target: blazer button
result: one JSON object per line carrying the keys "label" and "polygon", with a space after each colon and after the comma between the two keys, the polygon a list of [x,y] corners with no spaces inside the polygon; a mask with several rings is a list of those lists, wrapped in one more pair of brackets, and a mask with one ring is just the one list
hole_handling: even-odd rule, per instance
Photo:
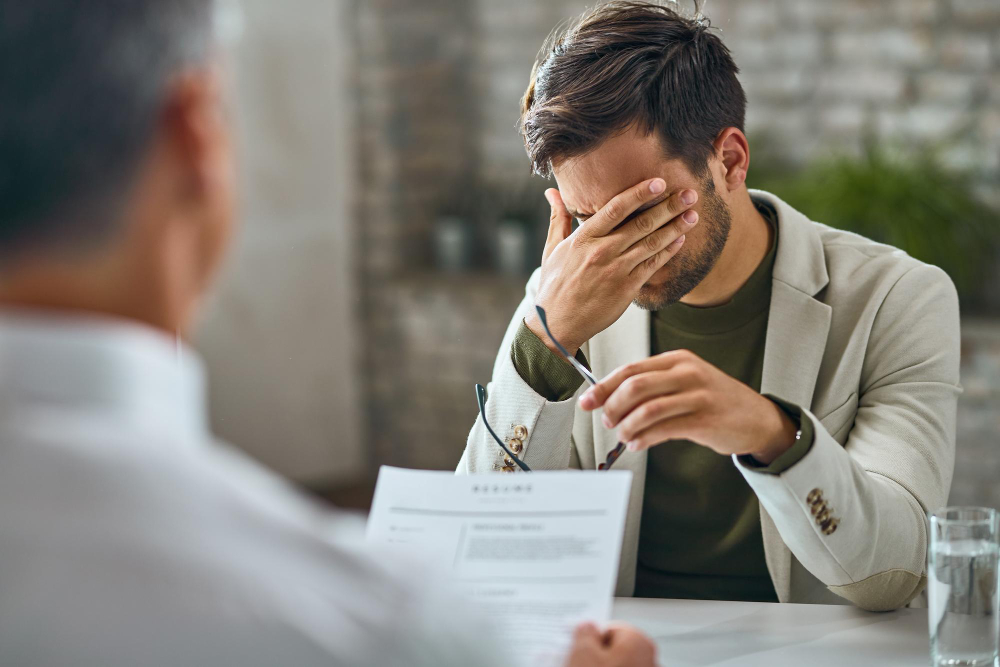
{"label": "blazer button", "polygon": [[811,505],[816,503],[822,499],[823,491],[819,488],[815,488],[809,492],[806,498],[806,502]]}
{"label": "blazer button", "polygon": [[511,450],[516,454],[520,454],[523,449],[523,440],[515,437],[510,439],[507,443]]}
{"label": "blazer button", "polygon": [[513,461],[513,460],[508,457],[505,456],[503,460],[504,464],[508,467],[512,467],[515,465]]}
{"label": "blazer button", "polygon": [[522,425],[518,425],[514,427],[514,437],[518,439],[523,440],[527,438],[528,432],[526,427]]}
{"label": "blazer button", "polygon": [[816,515],[816,521],[821,524],[825,522],[831,518],[832,513],[832,509],[830,507],[826,507]]}
{"label": "blazer button", "polygon": [[836,530],[840,522],[839,519],[832,518],[823,522],[820,526],[822,531],[825,535],[829,535],[833,534]]}
{"label": "blazer button", "polygon": [[821,512],[826,511],[827,507],[826,501],[822,499],[812,504],[811,508],[811,512],[813,516],[818,516]]}
{"label": "blazer button", "polygon": [[511,465],[506,465],[501,468],[502,472],[507,473],[511,473],[515,472],[515,468]]}

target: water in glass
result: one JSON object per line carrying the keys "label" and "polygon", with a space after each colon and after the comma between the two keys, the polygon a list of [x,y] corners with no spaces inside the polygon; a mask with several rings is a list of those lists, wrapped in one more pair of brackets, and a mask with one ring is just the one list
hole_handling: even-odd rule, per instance
{"label": "water in glass", "polygon": [[952,666],[991,667],[997,663],[998,629],[998,546],[994,540],[965,539],[933,543],[930,548],[928,592],[931,650],[934,667]]}

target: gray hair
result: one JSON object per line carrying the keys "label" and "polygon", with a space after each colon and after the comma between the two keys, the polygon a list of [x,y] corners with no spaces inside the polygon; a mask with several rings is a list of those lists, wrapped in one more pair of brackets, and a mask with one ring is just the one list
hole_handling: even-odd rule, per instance
{"label": "gray hair", "polygon": [[132,186],[137,166],[149,144],[172,76],[182,69],[206,62],[213,46],[214,0],[0,0],[0,262],[28,249],[75,248],[104,241],[113,231],[125,196]]}

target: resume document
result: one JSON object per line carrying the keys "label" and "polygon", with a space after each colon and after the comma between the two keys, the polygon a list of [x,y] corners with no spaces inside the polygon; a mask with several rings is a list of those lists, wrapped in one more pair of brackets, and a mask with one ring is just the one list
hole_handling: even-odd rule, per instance
{"label": "resume document", "polygon": [[585,472],[567,471],[471,475],[381,467],[367,529],[367,540],[409,556],[420,554],[443,566],[455,587],[474,599],[506,642],[522,651],[529,664],[559,664],[567,652],[573,627],[580,621],[606,622],[610,617],[632,475],[630,471]]}

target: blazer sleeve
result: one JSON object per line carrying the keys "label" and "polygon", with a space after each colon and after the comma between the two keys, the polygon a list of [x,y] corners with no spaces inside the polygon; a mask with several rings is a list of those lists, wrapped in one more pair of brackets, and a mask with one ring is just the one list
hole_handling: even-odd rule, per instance
{"label": "blazer sleeve", "polygon": [[811,420],[815,441],[806,456],[780,475],[763,474],[736,462],[797,560],[833,592],[868,610],[888,610],[904,606],[921,591],[926,582],[927,513],[947,503],[954,464],[957,400],[959,394],[960,332],[958,299],[951,280],[938,268],[921,264],[905,272],[886,295],[873,321],[863,368],[855,420],[843,447],[809,410],[802,410],[802,418]]}
{"label": "blazer sleeve", "polygon": [[[510,446],[512,440],[518,440],[523,448],[519,456],[531,469],[553,469],[580,468],[579,458],[574,448],[572,432],[576,410],[576,398],[580,390],[567,400],[551,402],[539,395],[521,378],[512,361],[511,348],[518,329],[524,319],[534,307],[540,271],[536,270],[527,283],[525,296],[514,314],[502,342],[495,362],[492,379],[487,386],[486,414],[493,429]],[[457,468],[458,473],[486,472],[503,470],[505,455],[487,431],[479,415],[469,434],[466,447]]]}

